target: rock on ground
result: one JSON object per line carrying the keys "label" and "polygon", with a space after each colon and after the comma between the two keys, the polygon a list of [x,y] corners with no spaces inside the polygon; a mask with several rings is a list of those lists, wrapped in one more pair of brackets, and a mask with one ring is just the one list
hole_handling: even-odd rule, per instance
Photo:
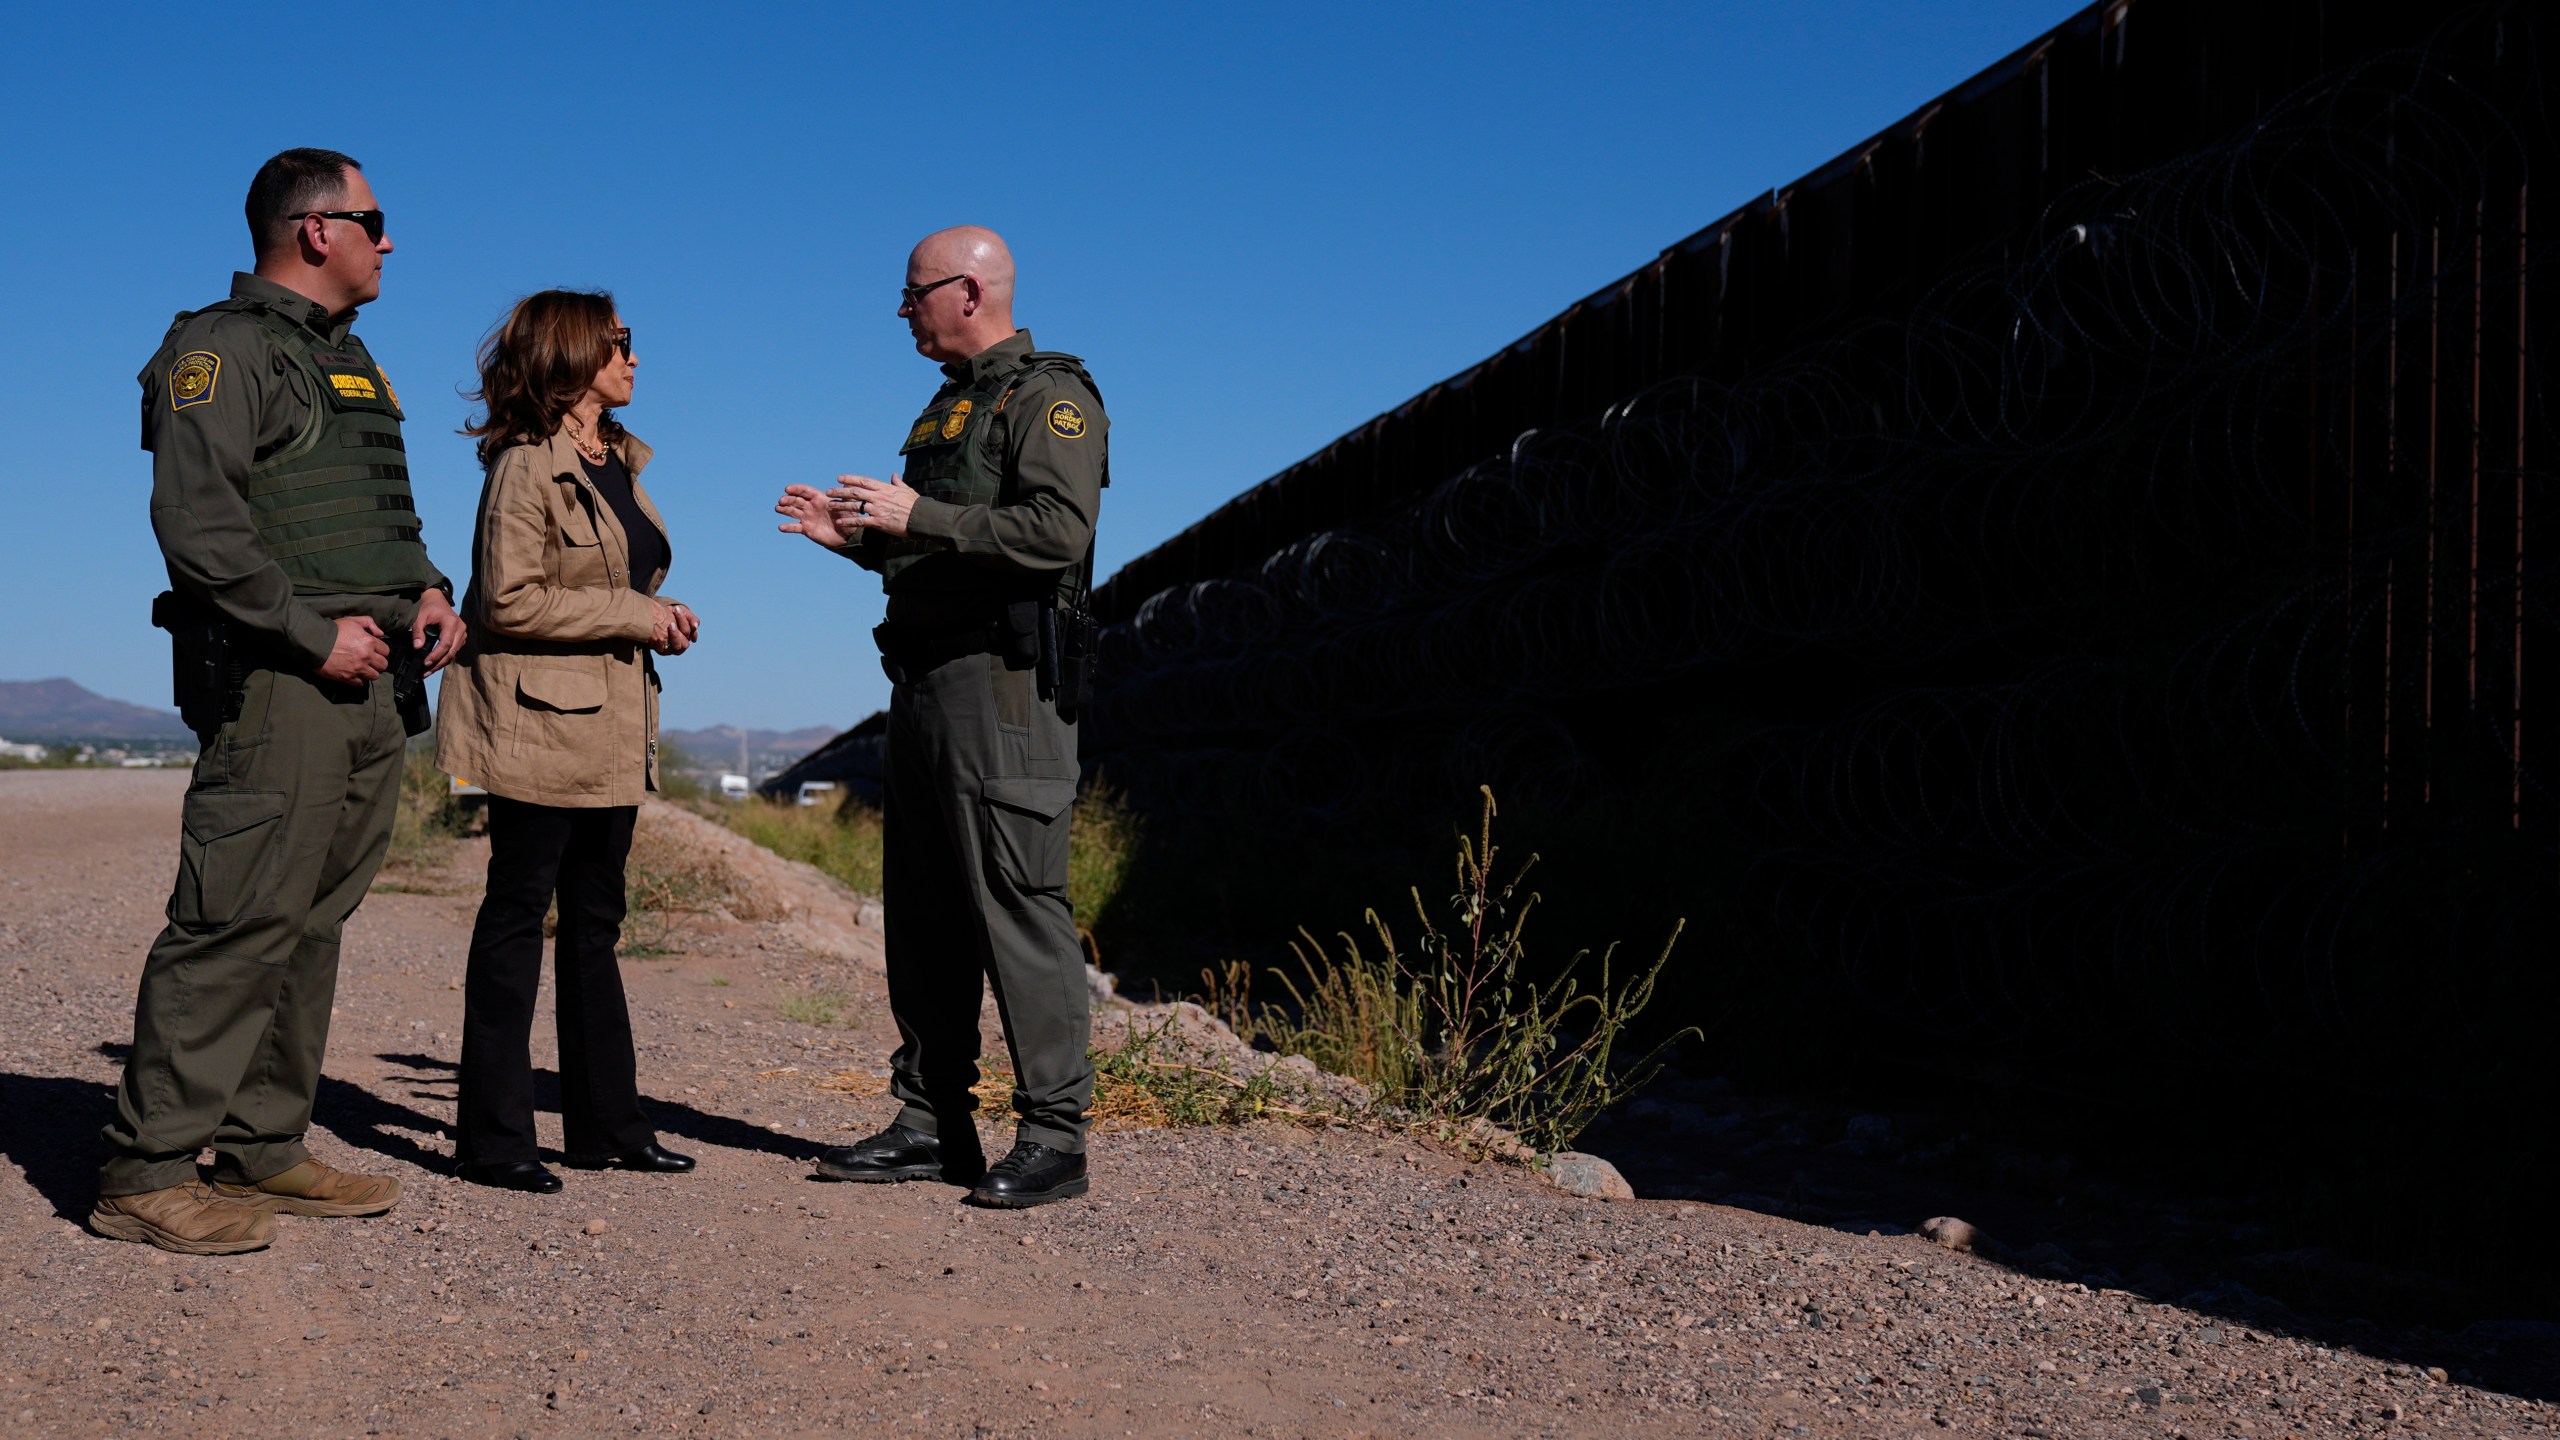
{"label": "rock on ground", "polygon": [[1634,1199],[1633,1190],[1615,1167],[1603,1158],[1579,1152],[1564,1152],[1551,1157],[1545,1172],[1547,1180],[1557,1188],[1578,1196],[1611,1200]]}

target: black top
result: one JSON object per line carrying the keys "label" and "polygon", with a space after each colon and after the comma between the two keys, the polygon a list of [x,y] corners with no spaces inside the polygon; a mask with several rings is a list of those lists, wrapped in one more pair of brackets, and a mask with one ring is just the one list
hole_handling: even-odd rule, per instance
{"label": "black top", "polygon": [[632,588],[652,594],[651,582],[668,560],[668,547],[664,535],[641,509],[634,494],[631,477],[618,452],[611,452],[601,465],[581,459],[585,473],[614,512],[626,535]]}

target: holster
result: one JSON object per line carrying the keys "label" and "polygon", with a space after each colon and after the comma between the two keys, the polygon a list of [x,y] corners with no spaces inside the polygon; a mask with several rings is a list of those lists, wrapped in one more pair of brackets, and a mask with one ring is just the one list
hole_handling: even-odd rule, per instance
{"label": "holster", "polygon": [[1072,721],[1091,699],[1093,691],[1096,627],[1092,618],[1080,605],[1065,608],[1044,604],[1037,607],[1038,651],[1036,678],[1039,697],[1053,703],[1062,718]]}
{"label": "holster", "polygon": [[432,726],[432,715],[426,689],[425,656],[438,642],[440,627],[428,626],[425,646],[411,645],[407,634],[395,630],[386,637],[391,654],[390,674],[393,701],[408,736],[415,737]]}
{"label": "holster", "polygon": [[207,745],[221,726],[239,718],[246,678],[251,668],[243,639],[229,622],[212,608],[190,603],[172,591],[163,591],[152,600],[151,623],[172,635],[173,699],[185,724]]}

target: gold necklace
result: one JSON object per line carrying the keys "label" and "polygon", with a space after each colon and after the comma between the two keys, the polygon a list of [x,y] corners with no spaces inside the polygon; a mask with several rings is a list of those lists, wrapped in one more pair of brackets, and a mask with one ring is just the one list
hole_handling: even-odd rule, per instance
{"label": "gold necklace", "polygon": [[566,421],[566,429],[576,449],[589,463],[604,464],[610,452],[608,445],[599,439],[591,444],[586,437],[583,426],[573,418]]}

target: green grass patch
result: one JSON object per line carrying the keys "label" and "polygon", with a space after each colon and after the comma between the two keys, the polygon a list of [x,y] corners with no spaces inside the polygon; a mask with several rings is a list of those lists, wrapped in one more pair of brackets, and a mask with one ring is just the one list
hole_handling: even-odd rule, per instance
{"label": "green grass patch", "polygon": [[710,811],[733,831],[784,858],[810,864],[859,893],[876,896],[882,891],[882,826],[878,810],[856,803],[833,809],[758,798]]}
{"label": "green grass patch", "polygon": [[[884,827],[880,810],[853,800],[833,808],[759,799],[706,810],[735,832],[785,858],[811,864],[857,892],[878,897],[883,888]],[[1138,823],[1107,791],[1094,790],[1080,799],[1070,823],[1069,888],[1076,926],[1090,946],[1093,926],[1118,898],[1135,849]]]}
{"label": "green grass patch", "polygon": [[833,986],[822,985],[786,992],[777,1003],[777,1013],[781,1019],[796,1023],[824,1026],[851,1023],[858,1010],[858,995],[853,991]]}

